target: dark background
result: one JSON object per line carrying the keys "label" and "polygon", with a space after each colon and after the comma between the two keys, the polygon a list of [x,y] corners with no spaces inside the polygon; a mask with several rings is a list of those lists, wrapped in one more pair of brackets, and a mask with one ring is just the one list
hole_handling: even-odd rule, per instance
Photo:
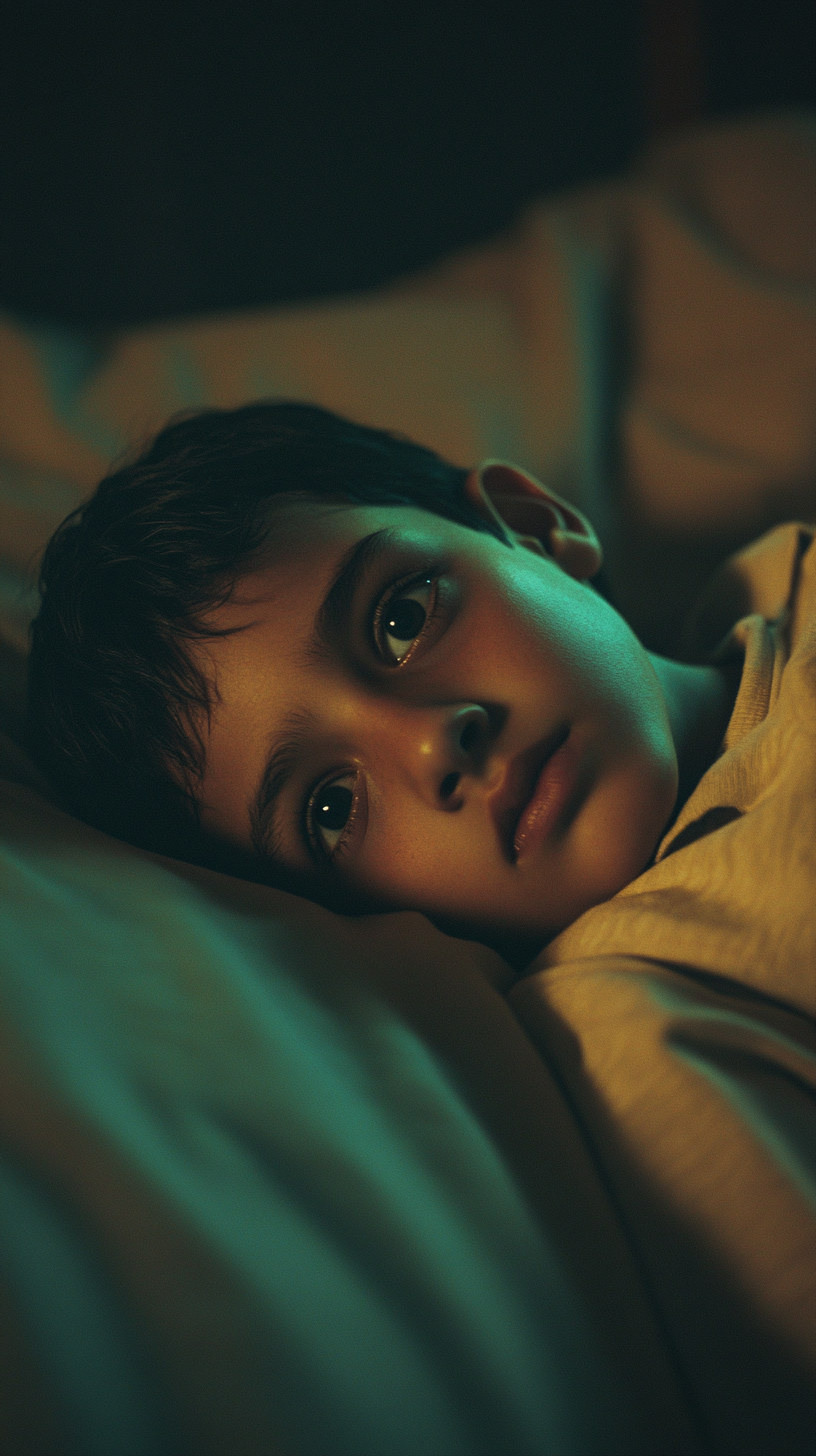
{"label": "dark background", "polygon": [[412,3],[311,0],[224,4],[114,4],[100,5],[21,4],[0,25],[0,307],[39,318],[98,329],[205,310],[259,305],[370,287],[502,228],[528,198],[619,169],[646,138],[679,122],[778,105],[816,104],[814,0],[468,0],[416,0]]}

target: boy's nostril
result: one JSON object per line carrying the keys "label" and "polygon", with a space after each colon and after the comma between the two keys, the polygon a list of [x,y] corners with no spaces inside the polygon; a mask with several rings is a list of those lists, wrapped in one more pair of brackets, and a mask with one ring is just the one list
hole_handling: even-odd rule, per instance
{"label": "boy's nostril", "polygon": [[453,772],[445,776],[441,784],[440,789],[441,795],[443,799],[448,799],[455,791],[458,785],[460,778],[460,773]]}
{"label": "boy's nostril", "polygon": [[480,731],[478,722],[472,719],[465,726],[460,737],[460,746],[464,753],[469,753],[479,736]]}

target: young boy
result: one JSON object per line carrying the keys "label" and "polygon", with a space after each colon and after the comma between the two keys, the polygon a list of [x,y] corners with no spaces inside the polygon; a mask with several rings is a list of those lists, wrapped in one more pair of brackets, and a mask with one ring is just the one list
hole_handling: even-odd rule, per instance
{"label": "young boy", "polygon": [[299,403],[260,403],[176,417],[135,461],[111,473],[88,504],[63,523],[46,552],[31,658],[30,737],[36,757],[73,811],[100,828],[147,848],[276,882],[341,911],[418,908],[445,930],[483,940],[522,962],[591,908],[613,897],[648,868],[665,833],[720,752],[741,677],[739,660],[688,666],[648,653],[592,581],[601,567],[600,545],[586,517],[521,469],[496,461],[465,472],[421,447]]}

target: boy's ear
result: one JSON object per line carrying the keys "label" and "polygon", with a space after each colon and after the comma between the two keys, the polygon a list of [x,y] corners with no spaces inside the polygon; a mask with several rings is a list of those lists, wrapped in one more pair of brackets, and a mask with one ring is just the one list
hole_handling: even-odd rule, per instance
{"label": "boy's ear", "polygon": [[466,498],[485,519],[499,523],[515,543],[544,556],[554,559],[566,573],[579,580],[592,578],[602,565],[602,549],[592,525],[582,513],[521,468],[499,460],[486,460],[470,472],[464,486]]}

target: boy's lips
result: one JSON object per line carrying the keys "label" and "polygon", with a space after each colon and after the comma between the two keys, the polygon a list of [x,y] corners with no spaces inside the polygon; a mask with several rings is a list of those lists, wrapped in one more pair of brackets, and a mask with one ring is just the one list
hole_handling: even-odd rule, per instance
{"label": "boy's lips", "polygon": [[539,782],[546,767],[570,735],[569,725],[561,724],[545,739],[539,741],[515,757],[510,763],[501,785],[488,802],[505,857],[515,863],[526,839],[526,819],[533,817],[536,805],[530,801],[538,798]]}

